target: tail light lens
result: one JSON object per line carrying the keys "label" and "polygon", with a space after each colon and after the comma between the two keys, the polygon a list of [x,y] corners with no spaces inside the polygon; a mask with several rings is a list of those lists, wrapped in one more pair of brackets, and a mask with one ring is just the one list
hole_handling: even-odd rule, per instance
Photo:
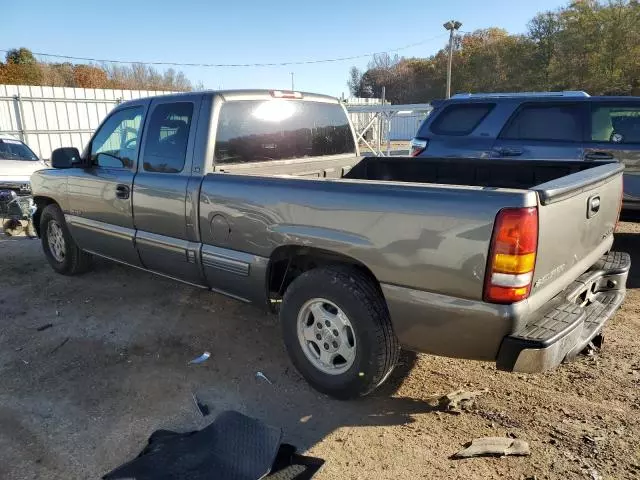
{"label": "tail light lens", "polygon": [[411,140],[410,145],[410,155],[414,157],[419,155],[421,153],[427,148],[428,144],[428,140],[414,138],[414,139]]}
{"label": "tail light lens", "polygon": [[485,281],[484,300],[488,302],[505,304],[514,303],[527,298],[530,293],[536,258],[538,235],[538,211],[536,207],[530,208],[509,208],[501,210],[496,217]]}
{"label": "tail light lens", "polygon": [[303,97],[302,93],[301,92],[289,91],[277,90],[273,90],[269,92],[273,98],[294,99],[302,99]]}

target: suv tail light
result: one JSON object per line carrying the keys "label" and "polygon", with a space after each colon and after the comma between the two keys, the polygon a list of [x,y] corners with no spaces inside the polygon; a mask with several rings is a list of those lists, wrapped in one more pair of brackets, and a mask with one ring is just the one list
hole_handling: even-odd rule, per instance
{"label": "suv tail light", "polygon": [[410,155],[414,157],[419,155],[421,153],[427,148],[428,144],[428,140],[413,138],[410,143]]}
{"label": "suv tail light", "polygon": [[502,209],[497,215],[493,232],[487,271],[485,277],[484,298],[486,302],[506,304],[517,302],[527,298],[530,293],[536,259],[538,235],[538,211],[536,207],[530,208],[510,208]]}

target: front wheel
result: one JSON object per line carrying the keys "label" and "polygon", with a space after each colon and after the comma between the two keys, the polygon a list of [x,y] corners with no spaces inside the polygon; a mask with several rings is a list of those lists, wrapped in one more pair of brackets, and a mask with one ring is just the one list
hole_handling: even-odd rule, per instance
{"label": "front wheel", "polygon": [[294,280],[285,293],[280,314],[285,345],[295,367],[312,386],[319,391],[340,399],[348,399],[366,395],[383,383],[395,366],[399,353],[399,347],[382,294],[370,278],[355,268],[338,266],[313,269],[304,273]]}
{"label": "front wheel", "polygon": [[90,268],[91,260],[91,256],[80,249],[75,243],[69,231],[63,214],[58,205],[51,204],[44,209],[41,216],[40,223],[41,241],[46,258],[54,270],[59,273],[66,275],[72,275],[86,272]]}

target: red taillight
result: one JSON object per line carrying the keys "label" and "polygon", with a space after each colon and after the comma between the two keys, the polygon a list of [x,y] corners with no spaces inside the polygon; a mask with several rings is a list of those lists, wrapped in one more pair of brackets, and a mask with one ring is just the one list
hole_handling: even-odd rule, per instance
{"label": "red taillight", "polygon": [[301,92],[289,91],[277,90],[273,90],[271,91],[270,92],[271,96],[275,98],[294,99],[301,99],[304,97],[303,96]]}
{"label": "red taillight", "polygon": [[497,215],[494,227],[490,252],[485,278],[484,300],[493,303],[513,303],[527,298],[530,292],[537,250],[538,230],[538,211],[536,207],[529,208],[509,208],[501,210]]}
{"label": "red taillight", "polygon": [[415,138],[411,140],[410,145],[410,155],[416,157],[414,156],[418,156],[421,153],[426,149],[428,145],[428,141],[423,139],[417,139]]}

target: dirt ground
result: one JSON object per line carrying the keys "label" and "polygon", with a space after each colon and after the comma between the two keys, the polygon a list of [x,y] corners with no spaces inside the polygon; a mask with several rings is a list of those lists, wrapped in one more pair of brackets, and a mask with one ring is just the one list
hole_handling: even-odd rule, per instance
{"label": "dirt ground", "polygon": [[[327,461],[316,479],[427,479],[556,478],[619,479],[640,477],[640,267],[632,267],[627,302],[607,327],[604,350],[592,357],[583,357],[548,374],[520,375],[496,371],[492,364],[406,354],[386,389],[369,398],[352,402],[336,402],[311,390],[292,367],[284,351],[277,319],[239,302],[121,266],[98,261],[93,272],[73,279],[55,274],[46,263],[38,240],[1,238],[0,243],[0,479],[58,478],[63,479],[95,479],[138,454],[151,432],[161,427],[182,431],[203,427],[224,409],[235,409],[285,429],[286,440]],[[529,441],[531,457],[450,459],[465,443],[476,437],[509,435]],[[435,410],[433,398],[461,387],[472,390],[487,389],[471,412],[455,415]],[[622,223],[616,246],[640,259],[640,224]],[[211,408],[211,415],[203,418],[194,405],[193,392]],[[212,353],[210,360],[196,367],[186,363],[206,350]],[[260,370],[273,384],[255,377]]]}

